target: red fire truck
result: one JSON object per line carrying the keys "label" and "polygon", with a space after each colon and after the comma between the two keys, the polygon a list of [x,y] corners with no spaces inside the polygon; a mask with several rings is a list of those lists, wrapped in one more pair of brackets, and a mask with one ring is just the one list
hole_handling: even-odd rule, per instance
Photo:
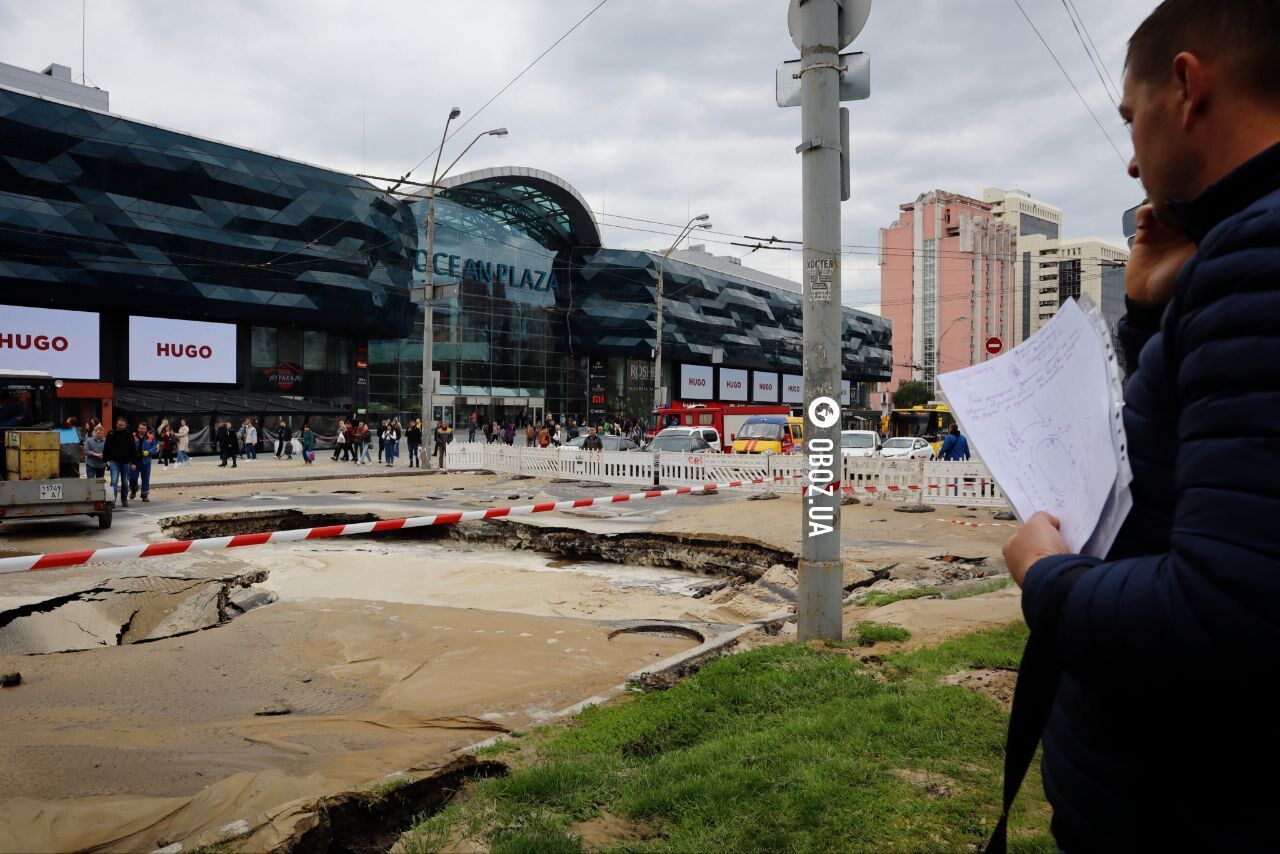
{"label": "red fire truck", "polygon": [[734,437],[745,421],[752,416],[769,415],[791,415],[790,407],[783,405],[715,403],[688,403],[676,401],[667,406],[655,408],[653,412],[656,422],[656,429],[647,432],[647,437],[651,438],[658,430],[673,426],[705,426],[714,427],[720,435],[725,452],[732,452]]}

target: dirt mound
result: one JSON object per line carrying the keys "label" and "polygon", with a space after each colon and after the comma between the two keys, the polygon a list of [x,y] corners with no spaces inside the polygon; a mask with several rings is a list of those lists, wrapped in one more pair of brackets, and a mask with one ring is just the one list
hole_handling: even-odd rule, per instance
{"label": "dirt mound", "polygon": [[1007,711],[1011,709],[1018,673],[1011,669],[970,669],[943,677],[940,682],[947,685],[958,685],[974,692],[985,694],[1000,703]]}

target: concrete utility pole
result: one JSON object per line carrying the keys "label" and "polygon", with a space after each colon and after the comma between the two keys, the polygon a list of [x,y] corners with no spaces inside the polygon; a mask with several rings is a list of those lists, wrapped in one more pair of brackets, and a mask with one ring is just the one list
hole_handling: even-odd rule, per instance
{"label": "concrete utility pole", "polygon": [[842,158],[840,113],[841,49],[852,40],[851,21],[859,15],[864,22],[870,0],[791,0],[792,37],[801,53],[800,68],[802,143],[796,148],[802,157],[803,215],[803,365],[805,416],[805,450],[809,463],[802,509],[803,553],[799,568],[797,612],[799,641],[842,638],[843,581],[840,531],[842,310],[841,305],[840,208],[842,188]]}
{"label": "concrete utility pole", "polygon": [[656,329],[655,333],[654,398],[653,404],[655,409],[666,404],[664,389],[661,383],[662,367],[662,345],[664,302],[664,267],[670,255],[694,228],[710,229],[712,225],[708,222],[709,214],[704,213],[691,218],[665,253],[659,265],[656,293]]}

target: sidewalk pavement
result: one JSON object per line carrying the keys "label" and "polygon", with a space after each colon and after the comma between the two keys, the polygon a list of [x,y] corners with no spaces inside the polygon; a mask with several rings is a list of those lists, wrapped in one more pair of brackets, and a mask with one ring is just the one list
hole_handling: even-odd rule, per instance
{"label": "sidewalk pavement", "polygon": [[369,464],[357,465],[349,461],[333,462],[331,449],[317,452],[313,463],[307,466],[298,453],[290,460],[284,458],[277,460],[273,454],[260,453],[256,460],[240,458],[235,466],[220,467],[218,456],[193,457],[190,462],[181,466],[162,466],[157,462],[152,462],[150,480],[151,488],[182,487],[246,483],[261,483],[420,475],[436,471],[434,464],[410,468],[407,457],[402,453],[390,468],[385,462],[379,463],[375,454]]}

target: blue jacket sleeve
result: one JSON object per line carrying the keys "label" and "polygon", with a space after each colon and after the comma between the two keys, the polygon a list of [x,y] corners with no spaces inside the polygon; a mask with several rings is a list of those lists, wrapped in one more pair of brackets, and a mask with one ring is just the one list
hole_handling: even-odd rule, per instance
{"label": "blue jacket sleeve", "polygon": [[[1169,399],[1168,429],[1177,429],[1178,453],[1167,464],[1174,467],[1174,501],[1167,552],[1097,563],[1074,581],[1059,614],[1056,645],[1064,670],[1086,684],[1155,685],[1202,665],[1274,666],[1280,643],[1280,540],[1275,527],[1280,515],[1280,377],[1280,335],[1273,320],[1280,315],[1280,248],[1218,255],[1187,272],[1179,287],[1177,316],[1166,318],[1165,338],[1170,357],[1150,379],[1144,361],[1142,381],[1160,384]],[[1033,631],[1042,619],[1056,578],[1092,559],[1066,554],[1040,560],[1029,571],[1024,587],[1024,614]],[[1143,437],[1129,436],[1135,448]]]}
{"label": "blue jacket sleeve", "polygon": [[1165,305],[1153,306],[1136,303],[1125,296],[1126,313],[1117,323],[1117,335],[1126,370],[1126,375],[1130,374],[1137,368],[1141,351],[1146,344],[1159,330],[1160,322],[1166,307]]}

